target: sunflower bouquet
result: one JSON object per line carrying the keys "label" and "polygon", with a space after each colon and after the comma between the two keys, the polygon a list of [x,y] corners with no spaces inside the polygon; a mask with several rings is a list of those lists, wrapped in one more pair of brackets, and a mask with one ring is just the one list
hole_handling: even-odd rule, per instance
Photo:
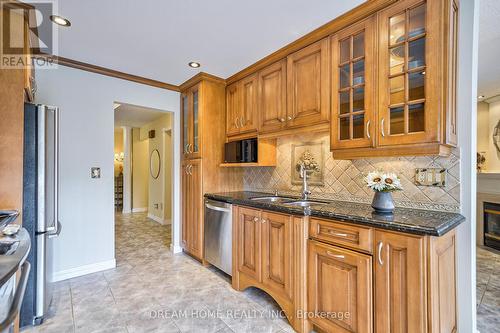
{"label": "sunflower bouquet", "polygon": [[365,179],[366,185],[376,192],[391,192],[395,191],[402,190],[401,182],[398,176],[394,173],[385,173],[377,171],[369,172]]}

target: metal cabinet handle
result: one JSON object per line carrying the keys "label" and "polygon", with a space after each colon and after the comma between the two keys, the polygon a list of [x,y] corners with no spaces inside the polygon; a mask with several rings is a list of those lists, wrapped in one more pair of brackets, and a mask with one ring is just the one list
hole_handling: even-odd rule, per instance
{"label": "metal cabinet handle", "polygon": [[333,231],[329,231],[329,234],[335,236],[342,237],[346,237],[349,236],[345,233],[340,233]]}
{"label": "metal cabinet handle", "polygon": [[290,116],[287,117],[288,120],[292,120],[292,117]]}
{"label": "metal cabinet handle", "polygon": [[378,245],[377,257],[378,257],[377,259],[380,265],[383,266],[384,263],[382,259],[382,254],[383,242],[379,242]]}
{"label": "metal cabinet handle", "polygon": [[239,121],[239,117],[236,117],[235,122],[236,129],[237,128],[239,128],[240,127],[238,121]]}
{"label": "metal cabinet handle", "polygon": [[185,144],[184,151],[185,154],[189,153],[188,152],[188,144]]}
{"label": "metal cabinet handle", "polygon": [[191,163],[189,166],[189,174],[192,175],[193,173],[192,174],[193,166]]}
{"label": "metal cabinet handle", "polygon": [[286,119],[282,118],[281,117],[280,122],[285,122],[285,120]]}
{"label": "metal cabinet handle", "polygon": [[266,219],[262,219],[261,222],[263,224],[267,222],[267,220]]}
{"label": "metal cabinet handle", "polygon": [[254,217],[253,221],[256,222],[260,221],[259,220],[259,218],[258,217]]}
{"label": "metal cabinet handle", "polygon": [[336,254],[328,250],[327,249],[326,254],[329,256],[339,259],[343,259],[346,257],[343,255]]}
{"label": "metal cabinet handle", "polygon": [[240,120],[240,124],[242,128],[245,126],[245,121],[243,117],[241,117]]}
{"label": "metal cabinet handle", "polygon": [[189,148],[189,153],[193,153],[193,144],[189,144],[188,150]]}
{"label": "metal cabinet handle", "polygon": [[368,139],[371,139],[370,130],[370,126],[371,122],[372,121],[368,120],[366,126],[366,134]]}
{"label": "metal cabinet handle", "polygon": [[381,120],[381,131],[382,137],[385,137],[385,132],[384,128],[385,120],[383,117]]}

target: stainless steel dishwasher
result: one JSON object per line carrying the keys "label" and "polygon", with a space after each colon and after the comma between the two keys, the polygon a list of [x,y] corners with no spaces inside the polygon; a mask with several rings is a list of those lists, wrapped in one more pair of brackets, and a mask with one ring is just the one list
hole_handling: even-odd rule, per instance
{"label": "stainless steel dishwasher", "polygon": [[204,235],[204,246],[205,260],[214,266],[220,269],[226,273],[232,276],[232,205],[227,203],[206,199],[205,202]]}

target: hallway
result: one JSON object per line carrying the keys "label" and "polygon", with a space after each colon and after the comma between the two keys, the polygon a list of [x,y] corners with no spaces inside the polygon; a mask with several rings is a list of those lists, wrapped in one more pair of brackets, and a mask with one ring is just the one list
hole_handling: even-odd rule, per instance
{"label": "hallway", "polygon": [[147,218],[146,213],[122,214],[116,213],[116,253],[117,267],[111,270],[88,275],[57,283],[55,295],[48,319],[39,327],[26,329],[21,332],[48,332],[52,333],[81,332],[93,333],[180,332],[293,332],[286,319],[282,318],[275,302],[268,296],[257,289],[249,289],[242,293],[234,291],[231,287],[228,278],[212,268],[206,268],[184,254],[173,255],[169,249],[171,226],[159,224]]}

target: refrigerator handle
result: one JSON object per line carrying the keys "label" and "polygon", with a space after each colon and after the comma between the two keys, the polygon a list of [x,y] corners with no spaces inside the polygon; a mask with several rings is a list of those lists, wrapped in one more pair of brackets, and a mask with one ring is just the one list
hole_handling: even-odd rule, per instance
{"label": "refrigerator handle", "polygon": [[62,226],[60,222],[58,221],[56,222],[57,226],[55,230],[57,231],[54,232],[49,234],[48,237],[49,238],[57,238],[59,236],[62,229]]}
{"label": "refrigerator handle", "polygon": [[54,107],[54,160],[55,158],[54,165],[54,224],[51,231],[52,232],[48,235],[52,237],[57,237],[60,233],[61,225],[59,221],[59,109]]}

